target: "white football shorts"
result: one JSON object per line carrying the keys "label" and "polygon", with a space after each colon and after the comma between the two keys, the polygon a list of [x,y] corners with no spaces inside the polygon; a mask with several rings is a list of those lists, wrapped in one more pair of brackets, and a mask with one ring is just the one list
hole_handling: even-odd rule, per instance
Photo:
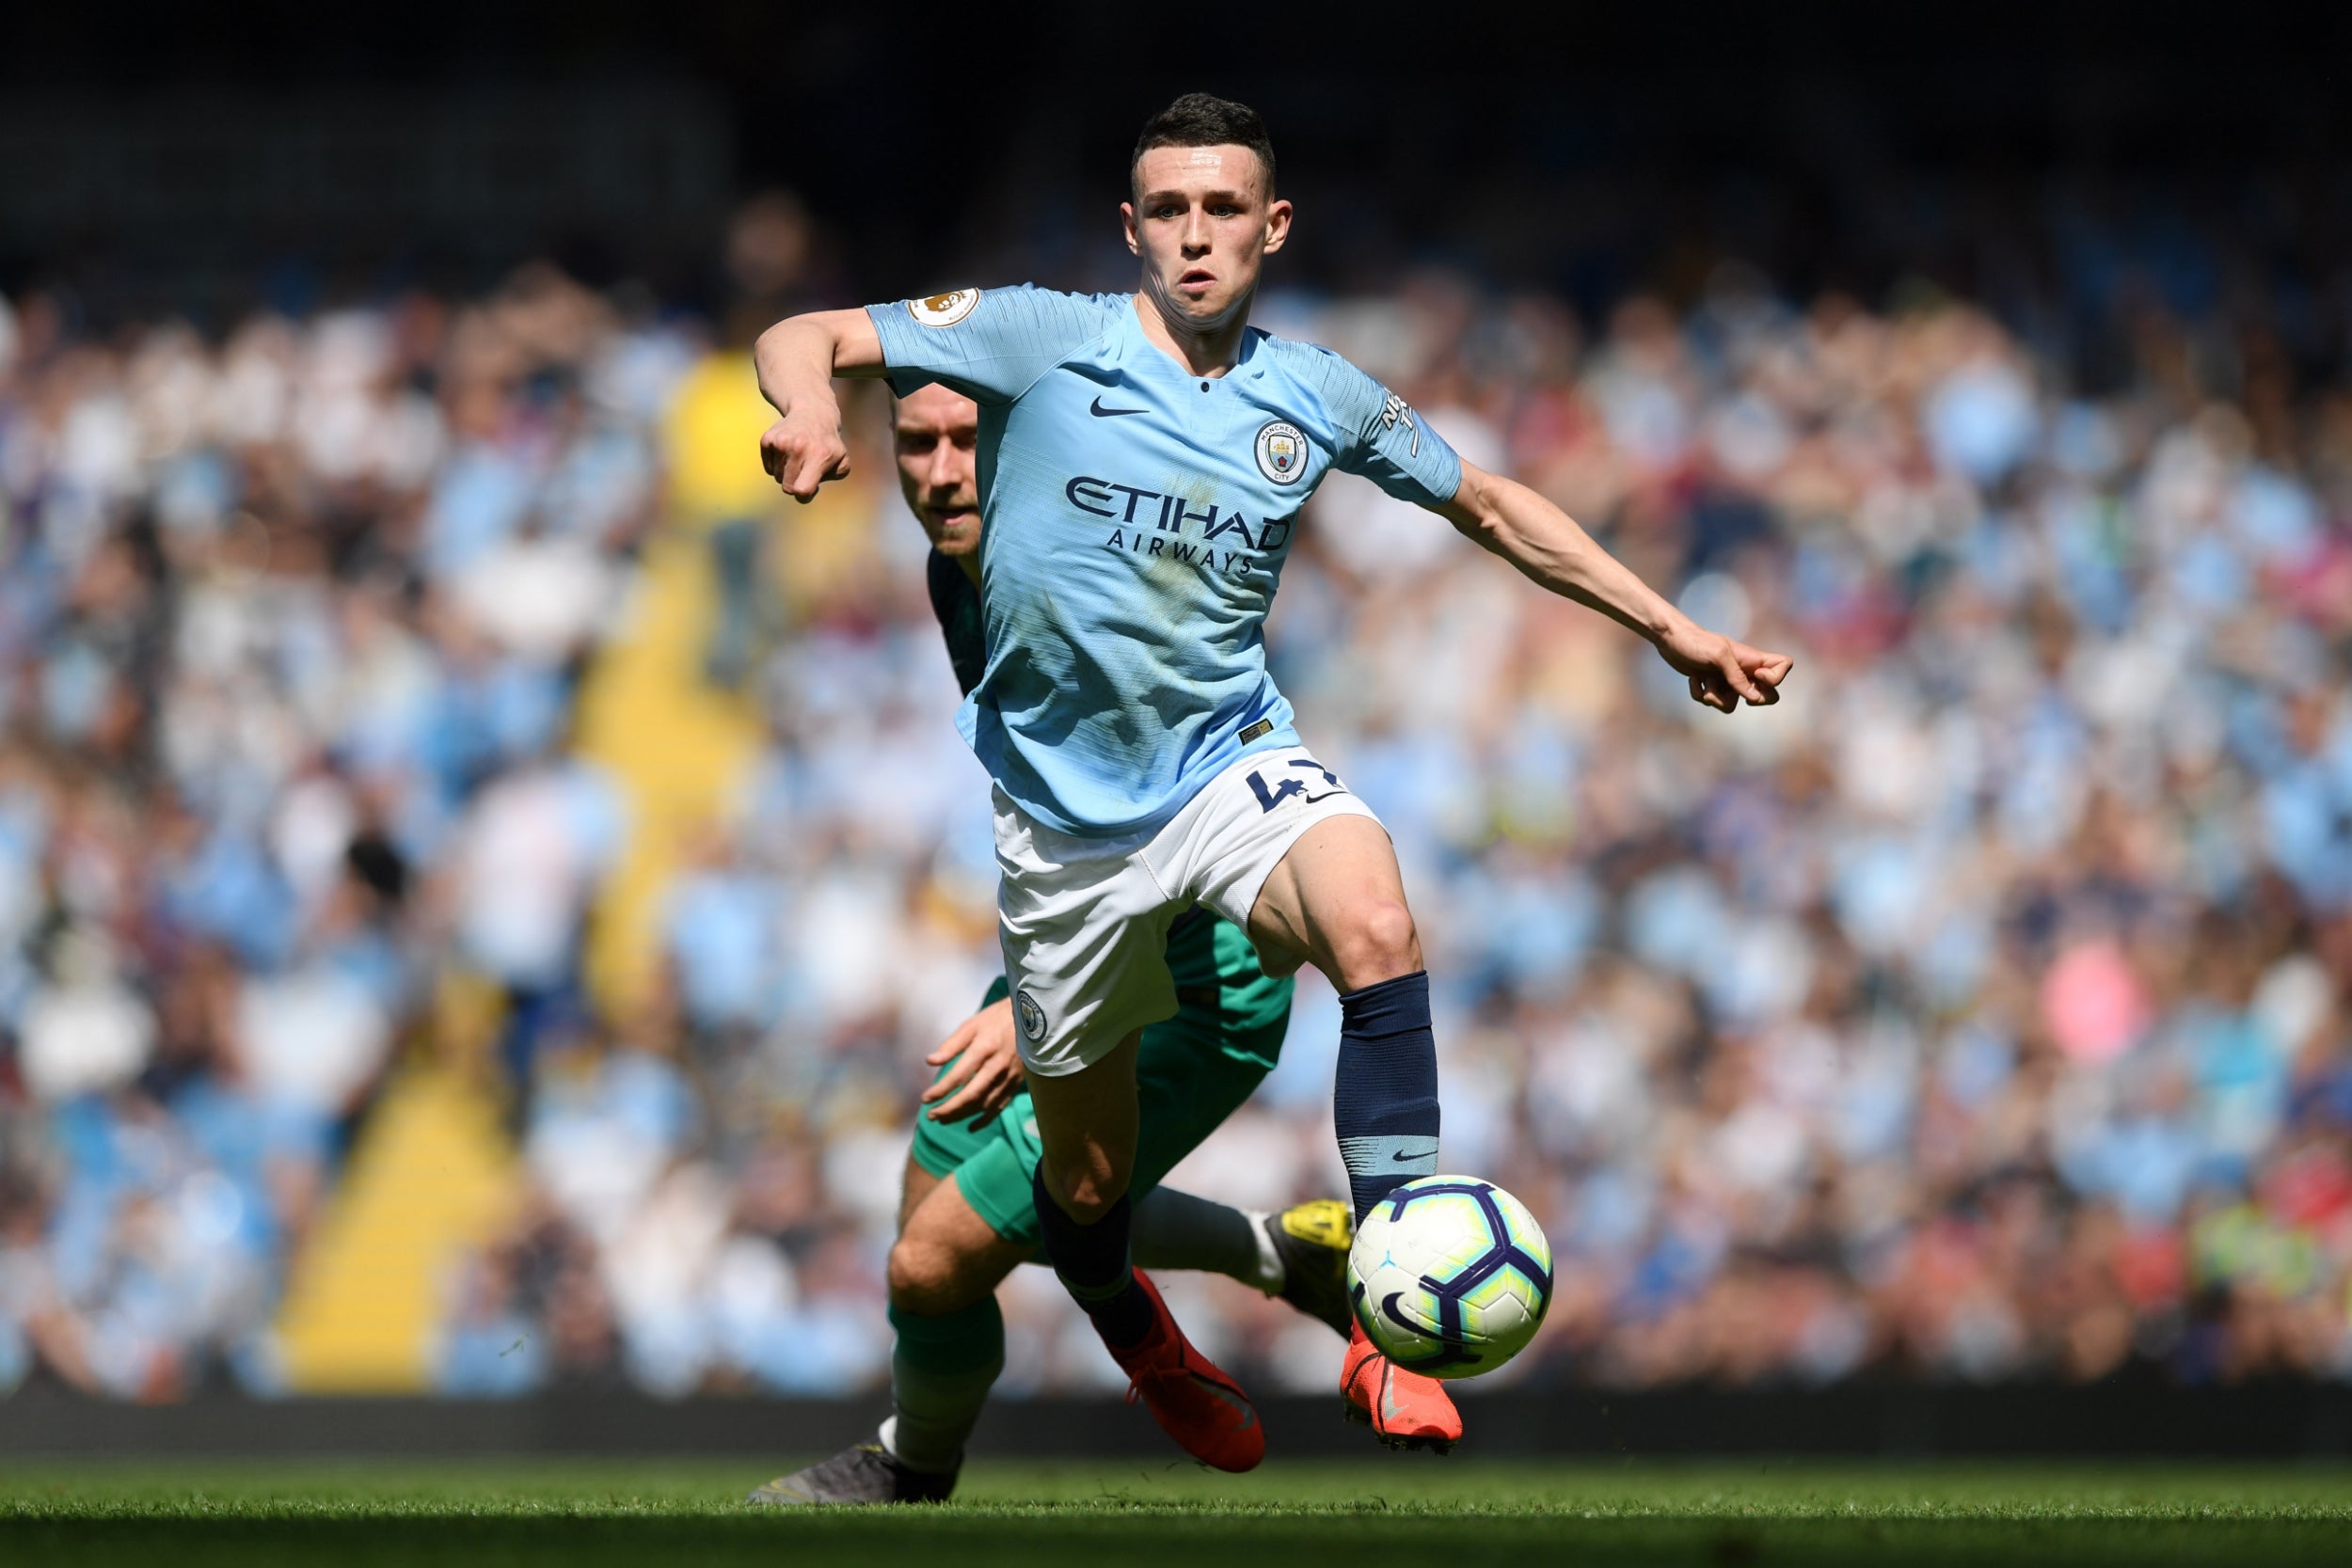
{"label": "white football shorts", "polygon": [[1028,1071],[1051,1077],[1076,1072],[1109,1052],[1130,1032],[1175,1015],[1178,999],[1164,958],[1168,931],[1174,919],[1198,902],[1244,928],[1266,879],[1302,833],[1323,820],[1344,816],[1378,817],[1301,747],[1247,754],[1216,777],[1170,820],[1153,832],[1103,838],[1069,835],[1032,819],[999,790],[993,792],[995,843],[1000,872],[1000,938],[1014,1002],[1019,1049]]}

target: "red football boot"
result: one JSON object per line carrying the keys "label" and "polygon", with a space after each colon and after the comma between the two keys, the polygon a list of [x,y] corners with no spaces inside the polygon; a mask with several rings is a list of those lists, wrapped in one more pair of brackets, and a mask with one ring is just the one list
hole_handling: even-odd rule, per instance
{"label": "red football boot", "polygon": [[1253,1405],[1239,1386],[1190,1345],[1175,1323],[1153,1283],[1138,1269],[1133,1276],[1148,1299],[1155,1321],[1143,1340],[1123,1349],[1111,1348],[1113,1357],[1131,1379],[1129,1402],[1142,1401],[1167,1433],[1196,1460],[1225,1472],[1242,1472],[1254,1468],[1264,1456],[1264,1433]]}
{"label": "red football boot", "polygon": [[1371,1426],[1383,1444],[1392,1449],[1428,1449],[1439,1454],[1448,1454],[1463,1433],[1463,1422],[1440,1381],[1395,1366],[1373,1345],[1359,1323],[1353,1325],[1342,1370],[1345,1417],[1351,1421]]}

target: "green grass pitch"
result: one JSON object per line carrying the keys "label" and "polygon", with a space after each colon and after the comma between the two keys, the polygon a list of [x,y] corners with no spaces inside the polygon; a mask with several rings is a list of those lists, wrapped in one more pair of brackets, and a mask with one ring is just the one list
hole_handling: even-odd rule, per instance
{"label": "green grass pitch", "polygon": [[737,1501],[777,1465],[717,1461],[582,1462],[13,1464],[0,1470],[0,1565],[256,1568],[274,1563],[380,1564],[757,1564],[1101,1565],[1183,1564],[1194,1568],[1351,1560],[1374,1568],[1484,1568],[1538,1560],[1602,1564],[2088,1563],[2352,1564],[2352,1466],[1826,1465],[1479,1463],[1371,1454],[1358,1463],[1272,1463],[1247,1478],[1219,1477],[1184,1465],[975,1465],[953,1505],[895,1511],[766,1513]]}

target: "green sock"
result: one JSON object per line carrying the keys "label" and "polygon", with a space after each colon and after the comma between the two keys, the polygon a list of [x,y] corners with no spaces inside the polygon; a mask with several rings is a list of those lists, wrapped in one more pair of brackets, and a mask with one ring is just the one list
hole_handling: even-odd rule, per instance
{"label": "green sock", "polygon": [[1154,1189],[1134,1206],[1132,1249],[1134,1264],[1150,1269],[1213,1272],[1269,1292],[1282,1284],[1280,1262],[1253,1214],[1163,1185]]}
{"label": "green sock", "polygon": [[911,1469],[928,1473],[950,1473],[960,1468],[966,1440],[1004,1364],[1003,1317],[993,1292],[966,1307],[935,1316],[917,1315],[892,1305],[887,1314],[897,1337],[892,1358],[893,1416],[882,1431],[882,1447]]}

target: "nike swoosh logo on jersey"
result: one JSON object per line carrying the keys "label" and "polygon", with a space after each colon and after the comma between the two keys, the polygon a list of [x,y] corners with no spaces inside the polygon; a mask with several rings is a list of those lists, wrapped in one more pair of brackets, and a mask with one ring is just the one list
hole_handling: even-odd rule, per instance
{"label": "nike swoosh logo on jersey", "polygon": [[1145,414],[1148,409],[1105,408],[1098,395],[1091,403],[1089,412],[1097,418]]}
{"label": "nike swoosh logo on jersey", "polygon": [[1391,1157],[1392,1163],[1404,1163],[1434,1158],[1435,1149],[1425,1150],[1400,1150],[1393,1153]]}

